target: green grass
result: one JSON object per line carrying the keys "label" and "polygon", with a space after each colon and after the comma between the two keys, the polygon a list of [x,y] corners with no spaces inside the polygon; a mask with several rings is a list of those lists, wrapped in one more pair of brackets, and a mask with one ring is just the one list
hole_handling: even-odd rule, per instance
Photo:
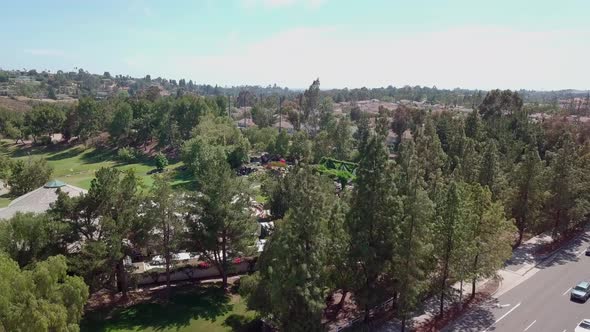
{"label": "green grass", "polygon": [[0,208],[2,208],[8,206],[11,200],[11,198],[7,195],[2,195],[4,196],[0,196]]}
{"label": "green grass", "polygon": [[[24,148],[19,145],[15,145],[12,141],[4,140],[0,142],[0,152],[14,159],[25,158],[31,156],[45,158],[53,169],[53,173],[52,178],[60,180],[72,185],[88,189],[96,171],[102,167],[115,167],[122,170],[133,169],[136,174],[143,180],[144,185],[150,187],[153,183],[153,177],[148,173],[155,169],[151,160],[128,164],[118,162],[115,157],[116,155],[116,150],[99,150],[92,148],[85,148],[82,146],[65,147],[59,146],[50,146],[46,147],[40,146],[28,147]],[[180,174],[176,174],[180,163],[178,162],[172,164],[167,167],[167,171],[172,173],[173,181],[173,185],[178,186],[187,185],[190,181],[190,177]]]}
{"label": "green grass", "polygon": [[229,331],[239,331],[243,332],[256,330],[255,312],[247,310],[244,302],[238,295],[230,296],[219,287],[215,286],[209,286],[190,289],[173,293],[168,303],[140,303],[124,309],[118,309],[113,312],[104,311],[87,313],[83,319],[80,327],[82,332],[122,332],[143,331],[158,332]]}

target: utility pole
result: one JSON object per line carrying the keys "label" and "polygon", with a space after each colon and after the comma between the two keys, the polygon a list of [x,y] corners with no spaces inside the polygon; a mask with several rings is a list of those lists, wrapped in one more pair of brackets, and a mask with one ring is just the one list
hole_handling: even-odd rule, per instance
{"label": "utility pole", "polygon": [[279,96],[279,116],[280,114],[279,123],[279,132],[282,132],[282,103],[285,97],[283,96]]}
{"label": "utility pole", "polygon": [[232,118],[231,117],[231,95],[229,94],[227,95],[228,103],[228,117]]}

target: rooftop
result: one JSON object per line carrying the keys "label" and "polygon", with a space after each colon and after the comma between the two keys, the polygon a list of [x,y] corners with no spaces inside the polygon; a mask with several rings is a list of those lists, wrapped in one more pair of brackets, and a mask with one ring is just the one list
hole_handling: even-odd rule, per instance
{"label": "rooftop", "polygon": [[63,182],[56,180],[52,180],[44,185],[44,186],[19,197],[12,201],[6,208],[0,209],[0,220],[4,219],[8,219],[14,216],[17,212],[28,213],[26,212],[38,213],[42,213],[48,210],[51,204],[57,200],[58,196],[58,190],[66,193],[71,197],[75,197],[87,192],[84,189],[69,185]]}

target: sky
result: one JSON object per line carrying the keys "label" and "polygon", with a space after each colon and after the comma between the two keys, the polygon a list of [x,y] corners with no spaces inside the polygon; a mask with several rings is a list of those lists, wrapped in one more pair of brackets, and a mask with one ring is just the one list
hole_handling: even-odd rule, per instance
{"label": "sky", "polygon": [[489,89],[496,88],[550,90],[570,88],[584,90],[590,89],[590,1],[586,0],[231,0],[155,1],[142,0],[94,1],[54,0],[50,1],[0,0],[2,41],[0,49],[0,69],[74,70],[80,68],[99,74],[106,72],[141,77],[145,76],[192,80],[196,83],[225,86],[238,85],[276,85],[305,89],[315,78],[320,78],[322,89],[417,85],[451,88]]}

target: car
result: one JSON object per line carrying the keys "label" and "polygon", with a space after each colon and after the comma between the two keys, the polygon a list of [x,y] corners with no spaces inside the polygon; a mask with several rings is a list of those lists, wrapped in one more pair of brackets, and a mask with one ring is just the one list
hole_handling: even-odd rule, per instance
{"label": "car", "polygon": [[585,254],[586,256],[590,256],[590,246],[586,249]]}
{"label": "car", "polygon": [[581,321],[575,329],[574,332],[590,332],[590,319],[585,319]]}
{"label": "car", "polygon": [[580,300],[584,302],[590,297],[590,283],[585,281],[579,283],[571,290],[570,297],[571,300]]}

